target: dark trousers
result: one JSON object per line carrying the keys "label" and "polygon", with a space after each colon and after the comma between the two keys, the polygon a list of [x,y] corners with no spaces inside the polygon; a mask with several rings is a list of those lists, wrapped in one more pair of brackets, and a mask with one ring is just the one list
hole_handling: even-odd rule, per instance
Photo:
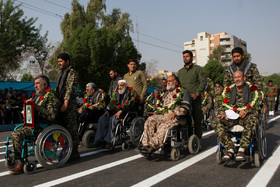
{"label": "dark trousers", "polygon": [[[198,136],[200,138],[202,138],[202,127],[201,122],[203,118],[203,116],[201,106],[201,96],[198,96],[196,100],[192,99],[192,115],[194,122],[194,134]],[[192,128],[189,128],[189,135],[193,134],[192,132]]]}

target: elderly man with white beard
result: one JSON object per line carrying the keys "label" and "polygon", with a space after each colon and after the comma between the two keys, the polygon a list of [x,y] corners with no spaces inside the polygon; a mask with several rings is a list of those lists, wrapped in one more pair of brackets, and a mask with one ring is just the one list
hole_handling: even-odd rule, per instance
{"label": "elderly man with white beard", "polygon": [[118,83],[118,90],[117,90],[112,94],[110,103],[108,105],[104,114],[100,118],[99,117],[97,130],[95,138],[95,147],[100,148],[102,148],[105,144],[105,148],[111,149],[113,147],[113,143],[115,136],[115,129],[116,125],[120,122],[120,119],[124,118],[128,111],[134,111],[135,109],[136,92],[131,88],[133,87],[128,87],[127,84],[126,80],[119,80]]}
{"label": "elderly man with white beard", "polygon": [[[142,141],[143,148],[150,152],[154,151],[162,147],[163,142],[165,134],[168,128],[171,128],[178,125],[179,121],[176,116],[186,115],[187,112],[185,108],[180,108],[180,103],[183,98],[184,92],[182,88],[178,87],[178,79],[174,76],[169,76],[167,80],[167,91],[163,92],[160,98],[158,98],[157,107],[154,115],[149,117],[146,121],[144,127],[144,135]],[[161,105],[161,101],[164,103]]]}

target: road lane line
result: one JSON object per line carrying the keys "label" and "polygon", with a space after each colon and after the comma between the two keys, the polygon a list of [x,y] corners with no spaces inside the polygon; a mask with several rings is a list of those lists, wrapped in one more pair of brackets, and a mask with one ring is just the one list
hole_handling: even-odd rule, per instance
{"label": "road lane line", "polygon": [[278,116],[268,120],[268,123],[272,122],[280,118],[280,115]]}
{"label": "road lane line", "polygon": [[[6,144],[5,146],[0,146],[0,148],[6,148]],[[12,145],[8,145],[8,147],[14,146]]]}
{"label": "road lane line", "polygon": [[256,174],[251,180],[247,186],[248,187],[262,187],[267,185],[277,169],[280,164],[280,146],[278,146],[278,147],[276,150],[273,154],[260,169]]}
{"label": "road lane line", "polygon": [[143,156],[139,154],[134,156],[133,156],[107,164],[84,171],[74,174],[68,176],[55,180],[40,184],[35,186],[36,187],[41,187],[52,186],[67,182],[75,179],[89,175],[100,171],[114,167],[131,161],[138,159],[142,157]]}
{"label": "road lane line", "polygon": [[209,131],[205,133],[203,133],[202,137],[209,135],[215,132],[213,131],[215,130],[210,130],[212,131]]}
{"label": "road lane line", "polygon": [[185,161],[170,168],[151,177],[132,186],[133,187],[141,187],[145,186],[145,187],[154,185],[171,176],[183,170],[207,157],[216,152],[217,148],[217,146],[215,146],[203,152]]}

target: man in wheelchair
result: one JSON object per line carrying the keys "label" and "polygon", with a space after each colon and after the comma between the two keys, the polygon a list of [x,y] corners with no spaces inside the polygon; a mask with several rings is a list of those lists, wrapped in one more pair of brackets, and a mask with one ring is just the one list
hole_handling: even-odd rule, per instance
{"label": "man in wheelchair", "polygon": [[105,113],[99,118],[98,123],[97,131],[95,137],[95,147],[100,148],[106,143],[105,148],[111,149],[114,145],[113,144],[115,136],[115,127],[119,124],[121,119],[123,119],[127,112],[135,110],[136,92],[131,88],[133,87],[128,87],[127,84],[126,80],[119,80],[118,83],[118,90],[115,91],[112,95],[111,100],[107,107]]}
{"label": "man in wheelchair", "polygon": [[[42,75],[35,77],[34,85],[36,92],[36,94],[32,96],[33,97],[27,101],[33,100],[34,104],[34,112],[36,123],[37,124],[44,123],[47,121],[54,121],[58,112],[59,108],[59,102],[54,95],[54,90],[49,87],[49,81],[48,77]],[[23,172],[23,167],[24,165],[23,160],[21,157],[22,152],[23,140],[28,137],[35,136],[32,132],[32,128],[26,126],[22,126],[13,131],[11,135],[14,149],[15,159],[19,161],[18,162],[16,166],[12,169],[10,171],[11,174],[19,174]],[[24,116],[25,118],[25,114],[23,114]]]}
{"label": "man in wheelchair", "polygon": [[258,94],[257,87],[246,82],[246,78],[241,71],[237,71],[233,74],[234,84],[224,89],[219,100],[218,114],[214,122],[215,126],[215,131],[221,144],[228,152],[224,155],[222,159],[226,161],[233,159],[235,153],[234,148],[234,144],[230,138],[229,129],[237,125],[242,126],[241,129],[243,129],[241,138],[240,142],[240,146],[235,157],[236,161],[245,161],[245,155],[244,153],[247,148],[249,148],[258,122],[258,113],[257,109],[258,103]]}
{"label": "man in wheelchair", "polygon": [[[187,112],[185,108],[180,108],[180,103],[182,100],[184,92],[182,87],[178,87],[178,79],[173,75],[168,77],[167,82],[167,90],[161,94],[161,95],[157,100],[155,113],[147,119],[144,126],[144,130],[142,142],[142,149],[151,152],[155,151],[162,147],[165,134],[167,129],[178,125],[180,121],[176,118],[177,116],[186,115]],[[161,104],[162,100],[163,102],[162,106]]]}

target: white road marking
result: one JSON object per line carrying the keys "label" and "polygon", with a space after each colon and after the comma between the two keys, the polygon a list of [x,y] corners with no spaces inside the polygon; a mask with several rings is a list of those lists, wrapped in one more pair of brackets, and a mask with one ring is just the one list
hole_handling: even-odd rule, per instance
{"label": "white road marking", "polygon": [[278,147],[271,157],[270,157],[257,173],[251,180],[247,186],[248,187],[262,187],[267,185],[277,169],[280,164],[280,146],[278,146]]}
{"label": "white road marking", "polygon": [[[4,144],[8,142],[6,141],[2,142],[0,142],[0,144]],[[11,141],[12,140],[8,141],[11,142]]]}
{"label": "white road marking", "polygon": [[280,118],[280,115],[278,116],[268,120],[268,123],[272,122]]}
{"label": "white road marking", "polygon": [[[0,146],[0,148],[6,148],[6,144],[5,146]],[[8,147],[14,146],[12,145],[8,145]]]}
{"label": "white road marking", "polygon": [[212,154],[216,152],[217,148],[217,146],[215,146],[203,152],[198,155],[191,158],[185,161],[170,168],[151,177],[145,180],[134,185],[132,186],[135,187],[141,187],[145,186],[146,187],[151,186],[158,183],[167,178],[183,170],[207,157]]}
{"label": "white road marking", "polygon": [[215,132],[213,131],[215,130],[210,130],[212,131],[209,131],[205,133],[203,133],[202,137],[209,135]]}
{"label": "white road marking", "polygon": [[138,159],[142,157],[142,155],[138,154],[124,159],[113,162],[97,167],[84,171],[74,174],[68,176],[55,180],[40,184],[35,186],[36,187],[41,187],[52,186],[67,182],[75,179],[89,175],[103,170],[117,166],[134,160]]}

